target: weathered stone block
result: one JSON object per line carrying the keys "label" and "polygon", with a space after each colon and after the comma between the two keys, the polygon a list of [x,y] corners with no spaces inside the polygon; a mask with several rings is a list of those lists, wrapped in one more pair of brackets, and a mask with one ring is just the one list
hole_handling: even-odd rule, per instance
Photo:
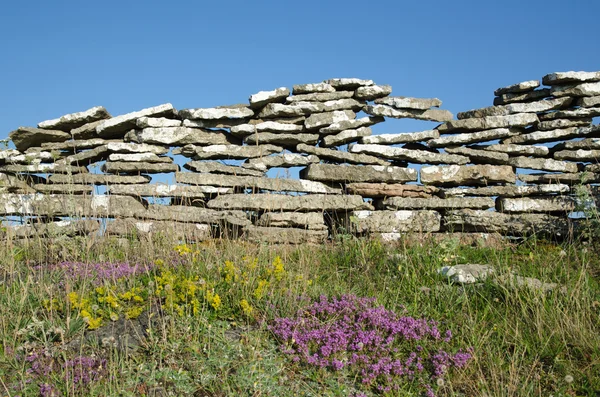
{"label": "weathered stone block", "polygon": [[474,185],[484,185],[500,183],[516,183],[516,176],[511,166],[496,166],[478,165],[470,166],[448,165],[446,166],[429,166],[421,168],[421,182],[426,185],[449,186]]}
{"label": "weathered stone block", "polygon": [[374,210],[370,204],[364,202],[362,196],[352,196],[332,195],[314,194],[299,196],[293,196],[278,194],[234,194],[214,198],[207,203],[207,208],[224,209],[232,209],[266,211],[298,211],[302,212],[321,211],[331,211]]}
{"label": "weathered stone block", "polygon": [[372,166],[319,164],[311,164],[300,172],[301,178],[318,181],[329,182],[408,182],[417,180],[417,171],[413,169],[391,166]]}
{"label": "weathered stone block", "polygon": [[426,210],[418,211],[370,211],[353,211],[350,220],[352,230],[358,233],[391,233],[420,232],[424,233],[431,232],[436,232],[440,230],[441,215],[435,211]]}

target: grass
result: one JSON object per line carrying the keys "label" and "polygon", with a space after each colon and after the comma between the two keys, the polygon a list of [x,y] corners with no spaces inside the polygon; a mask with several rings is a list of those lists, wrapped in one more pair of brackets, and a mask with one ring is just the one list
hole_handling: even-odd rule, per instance
{"label": "grass", "polygon": [[[387,244],[365,239],[346,238],[323,246],[287,247],[218,240],[194,245],[176,245],[160,238],[149,241],[80,238],[68,240],[3,241],[0,253],[0,395],[179,396],[418,396],[426,393],[422,379],[394,378],[389,392],[363,382],[351,368],[334,369],[292,360],[282,347],[295,342],[278,339],[272,327],[277,318],[294,318],[322,295],[332,298],[350,294],[360,297],[373,297],[383,307],[400,315],[435,320],[441,329],[451,329],[453,339],[443,346],[452,352],[472,348],[472,357],[464,368],[452,368],[443,378],[425,377],[436,396],[600,396],[600,259],[593,247],[579,243],[556,244],[533,239],[517,244],[464,246],[453,240]],[[460,287],[440,278],[436,271],[440,266],[462,263],[490,264],[500,272],[512,272],[565,286],[566,292],[543,293],[525,288],[515,288],[489,281]],[[139,265],[138,272],[120,278],[118,270],[104,272],[102,280],[91,272],[79,277],[58,263],[77,263],[76,269],[91,264]],[[436,341],[430,341],[431,349],[437,349]],[[335,315],[323,324],[337,321]]]}

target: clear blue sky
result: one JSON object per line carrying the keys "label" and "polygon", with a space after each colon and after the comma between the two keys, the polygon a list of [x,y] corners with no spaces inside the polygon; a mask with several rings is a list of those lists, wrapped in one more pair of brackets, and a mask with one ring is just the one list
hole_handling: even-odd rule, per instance
{"label": "clear blue sky", "polygon": [[[493,1],[326,1],[128,1],[35,1],[4,1],[0,15],[0,138],[4,138],[15,128],[100,105],[117,115],[168,102],[179,108],[212,106],[245,102],[250,94],[283,86],[320,81],[334,77],[357,77],[373,79],[376,83],[393,85],[393,95],[441,98],[444,102],[443,107],[453,112],[491,105],[495,88],[525,80],[538,79],[549,72],[575,70],[600,70],[600,35],[598,28],[600,1],[514,0]],[[417,129],[382,125],[378,132],[398,132]]]}

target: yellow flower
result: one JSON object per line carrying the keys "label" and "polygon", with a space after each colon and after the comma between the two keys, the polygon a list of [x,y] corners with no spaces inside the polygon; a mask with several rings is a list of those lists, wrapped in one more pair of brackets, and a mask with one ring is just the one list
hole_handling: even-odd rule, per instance
{"label": "yellow flower", "polygon": [[69,301],[74,308],[78,308],[79,306],[79,297],[77,293],[78,292],[72,292],[68,294],[68,297]]}
{"label": "yellow flower", "polygon": [[253,308],[248,302],[245,298],[240,301],[240,305],[244,314],[248,316],[252,315],[254,309]]}
{"label": "yellow flower", "polygon": [[102,324],[102,320],[99,316],[98,318],[89,318],[88,323],[88,329],[92,329],[91,330],[99,328]]}
{"label": "yellow flower", "polygon": [[276,256],[273,262],[272,267],[272,274],[275,278],[276,280],[280,281],[283,277],[285,274],[285,270],[283,262],[279,256]]}
{"label": "yellow flower", "polygon": [[213,298],[212,299],[211,305],[215,310],[219,310],[220,307],[222,302],[220,297],[218,294],[214,294]]}
{"label": "yellow flower", "polygon": [[125,314],[126,318],[129,319],[134,319],[140,316],[143,310],[143,308],[138,306],[139,307],[134,307],[127,310]]}
{"label": "yellow flower", "polygon": [[261,299],[265,294],[265,289],[269,286],[269,282],[267,280],[261,279],[256,289],[254,290],[253,295],[256,299]]}

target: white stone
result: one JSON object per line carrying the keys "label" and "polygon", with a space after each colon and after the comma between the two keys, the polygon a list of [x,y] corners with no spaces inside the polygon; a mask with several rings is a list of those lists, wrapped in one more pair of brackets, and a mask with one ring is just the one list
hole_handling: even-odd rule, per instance
{"label": "white stone", "polygon": [[103,122],[96,127],[97,133],[102,137],[105,133],[109,133],[114,130],[129,129],[130,124],[134,124],[134,121],[139,118],[168,113],[174,113],[175,110],[172,104],[168,103],[159,106],[147,108],[142,110],[118,116],[114,117]]}
{"label": "white stone", "polygon": [[141,117],[136,120],[137,127],[142,128],[148,128],[173,127],[177,127],[181,126],[182,122],[183,121],[165,118]]}

